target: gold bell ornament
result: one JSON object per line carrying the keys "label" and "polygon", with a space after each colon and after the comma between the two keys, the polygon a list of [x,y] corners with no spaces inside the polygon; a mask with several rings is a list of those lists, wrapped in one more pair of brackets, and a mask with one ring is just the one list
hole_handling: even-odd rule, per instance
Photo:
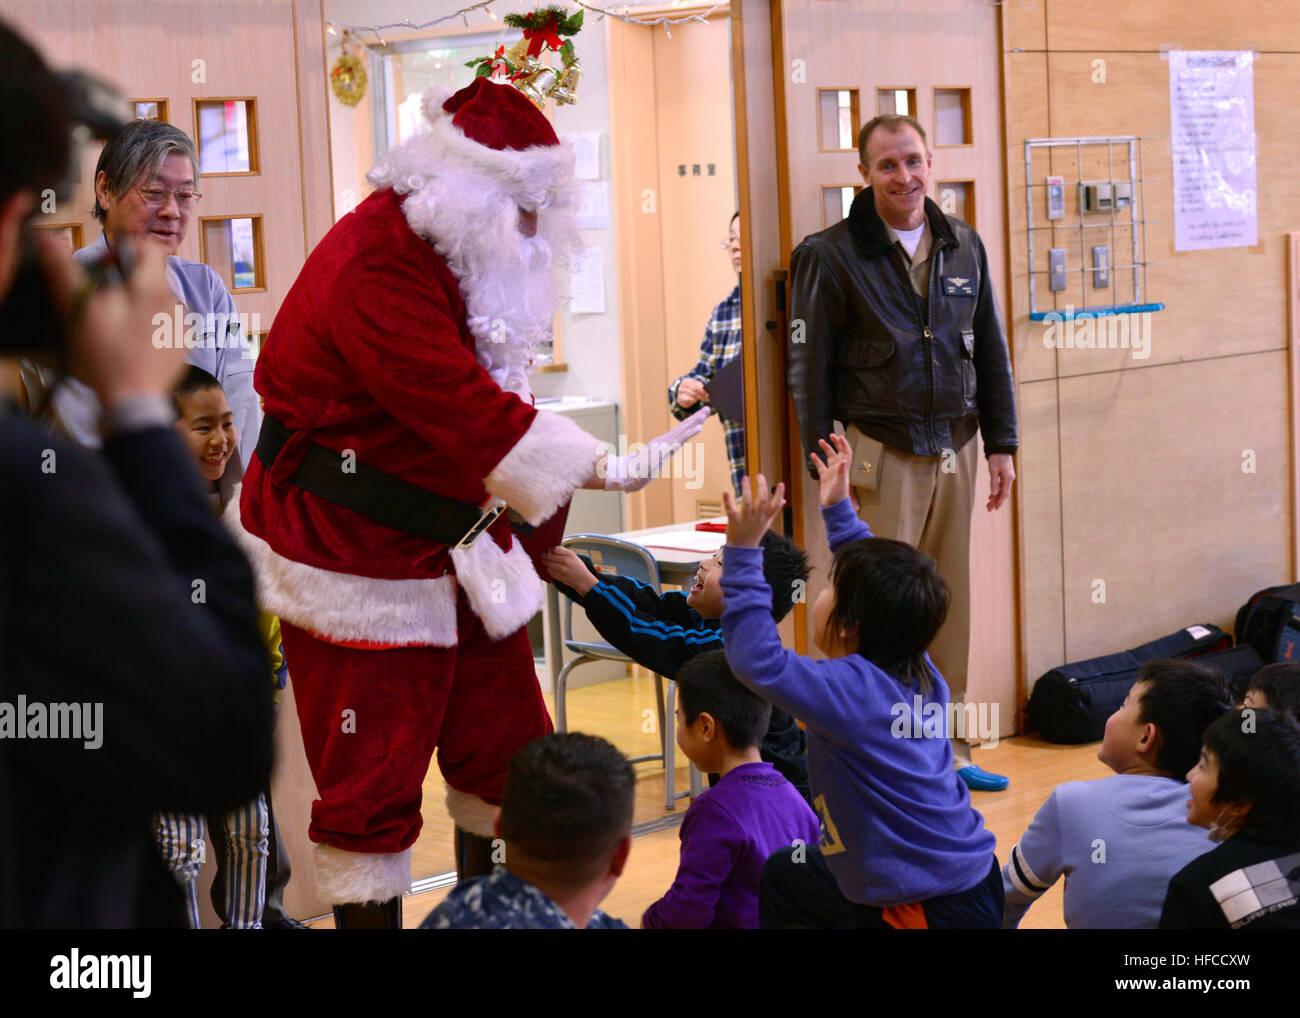
{"label": "gold bell ornament", "polygon": [[581,75],[580,61],[576,58],[563,67],[557,83],[550,93],[551,98],[558,104],[576,104],[577,85]]}
{"label": "gold bell ornament", "polygon": [[516,87],[540,110],[544,109],[546,99],[555,87],[559,76],[554,68],[542,65],[534,58],[529,58],[524,66],[524,72]]}

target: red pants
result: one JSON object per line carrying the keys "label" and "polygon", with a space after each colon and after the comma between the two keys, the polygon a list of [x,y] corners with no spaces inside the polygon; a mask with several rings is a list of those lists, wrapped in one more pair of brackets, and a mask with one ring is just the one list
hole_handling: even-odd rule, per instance
{"label": "red pants", "polygon": [[499,642],[489,639],[461,593],[457,601],[459,646],[448,648],[425,646],[372,651],[351,649],[324,642],[282,620],[281,631],[308,760],[320,797],[313,804],[309,838],[355,853],[397,853],[414,843],[421,828],[421,791],[436,747],[442,776],[450,787],[499,805],[507,764],[518,748],[554,730],[535,673],[530,643],[525,627]]}

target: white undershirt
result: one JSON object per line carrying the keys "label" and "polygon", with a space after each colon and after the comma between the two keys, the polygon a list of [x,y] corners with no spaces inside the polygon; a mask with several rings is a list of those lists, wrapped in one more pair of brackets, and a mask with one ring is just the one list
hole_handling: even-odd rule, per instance
{"label": "white undershirt", "polygon": [[905,230],[894,228],[895,233],[910,259],[914,256],[926,226],[924,220],[920,226],[912,230]]}

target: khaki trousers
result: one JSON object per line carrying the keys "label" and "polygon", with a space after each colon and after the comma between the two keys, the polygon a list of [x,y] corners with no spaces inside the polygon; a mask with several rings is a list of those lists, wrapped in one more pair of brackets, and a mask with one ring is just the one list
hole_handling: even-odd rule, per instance
{"label": "khaki trousers", "polygon": [[[950,590],[950,605],[946,620],[929,649],[930,656],[949,688],[952,703],[965,702],[970,632],[970,565],[969,544],[979,458],[977,436],[954,454],[921,457],[884,446],[877,490],[855,489],[861,505],[860,516],[877,536],[903,541],[933,557]],[[970,746],[963,740],[953,740],[953,752],[959,766],[970,762]],[[851,447],[856,449],[860,431],[850,425],[845,432]]]}

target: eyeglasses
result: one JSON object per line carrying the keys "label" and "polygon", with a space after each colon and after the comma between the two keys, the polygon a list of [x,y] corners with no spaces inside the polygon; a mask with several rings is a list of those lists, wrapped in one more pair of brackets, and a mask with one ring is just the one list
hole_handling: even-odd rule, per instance
{"label": "eyeglasses", "polygon": [[734,246],[739,248],[740,244],[740,237],[734,236],[720,242],[721,248],[725,250],[729,249]]}
{"label": "eyeglasses", "polygon": [[166,188],[152,187],[142,187],[138,185],[133,185],[142,198],[146,205],[152,208],[159,208],[166,204],[169,195],[174,195],[179,209],[184,210],[194,209],[202,195],[195,191],[188,189],[171,190]]}

